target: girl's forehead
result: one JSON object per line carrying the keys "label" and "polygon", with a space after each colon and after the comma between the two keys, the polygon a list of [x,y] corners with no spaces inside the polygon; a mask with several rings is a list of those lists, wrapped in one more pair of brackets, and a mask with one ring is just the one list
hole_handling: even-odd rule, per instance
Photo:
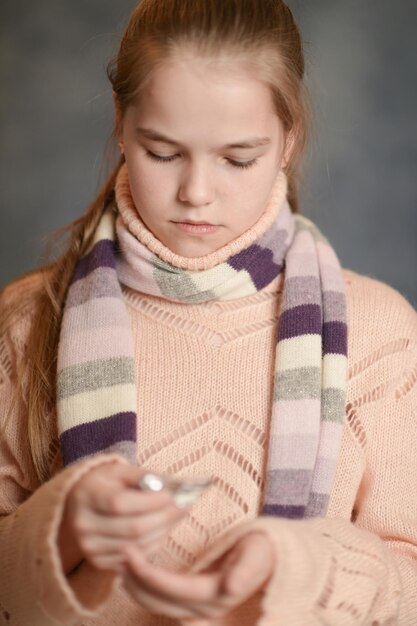
{"label": "girl's forehead", "polygon": [[264,145],[276,141],[281,133],[270,87],[242,69],[241,63],[236,61],[237,70],[233,73],[230,58],[224,60],[210,59],[183,57],[158,65],[146,86],[132,106],[127,109],[125,118],[131,132],[140,140],[148,140],[169,146],[216,152],[229,144],[239,144],[228,147],[240,149],[243,144],[252,141],[260,146],[260,139],[264,139]]}
{"label": "girl's forehead", "polygon": [[162,113],[175,113],[182,116],[196,112],[202,115],[211,109],[220,115],[228,108],[234,109],[234,115],[243,114],[246,110],[251,115],[256,110],[257,117],[261,116],[267,110],[273,112],[271,88],[244,68],[240,62],[236,60],[236,66],[230,65],[233,61],[228,58],[226,63],[214,61],[207,63],[205,59],[180,58],[171,60],[161,64],[154,69],[150,75],[146,85],[137,98],[135,105],[139,112],[144,112],[147,108],[151,109],[153,114]]}

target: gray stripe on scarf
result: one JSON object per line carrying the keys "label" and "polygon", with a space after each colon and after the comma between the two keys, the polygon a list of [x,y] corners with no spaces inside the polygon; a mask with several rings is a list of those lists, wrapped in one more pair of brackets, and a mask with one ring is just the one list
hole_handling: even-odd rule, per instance
{"label": "gray stripe on scarf", "polygon": [[320,387],[321,375],[321,367],[302,367],[289,370],[275,374],[274,395],[274,400],[320,399],[321,391]]}
{"label": "gray stripe on scarf", "polygon": [[345,391],[337,388],[327,388],[322,391],[322,401],[321,410],[324,420],[327,421],[342,422],[344,417]]}
{"label": "gray stripe on scarf", "polygon": [[153,273],[155,279],[163,295],[172,300],[195,303],[214,299],[215,295],[211,290],[204,291],[200,291],[198,286],[194,283],[189,275],[183,270],[176,268],[154,256],[151,261],[155,266]]}
{"label": "gray stripe on scarf", "polygon": [[135,383],[133,361],[131,357],[115,357],[107,359],[100,359],[68,367],[61,371],[58,377],[57,393],[59,400],[84,392],[94,391],[100,388],[114,386],[114,385]]}

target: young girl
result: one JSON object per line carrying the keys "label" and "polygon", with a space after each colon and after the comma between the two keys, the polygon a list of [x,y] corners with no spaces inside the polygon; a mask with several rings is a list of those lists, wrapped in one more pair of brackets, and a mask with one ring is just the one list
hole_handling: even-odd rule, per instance
{"label": "young girl", "polygon": [[[60,259],[10,284],[1,294],[0,623],[15,626],[77,625],[164,626],[186,623],[242,626],[389,625],[411,626],[417,622],[417,521],[415,433],[417,390],[417,315],[405,298],[386,284],[341,268],[332,246],[314,224],[299,213],[297,179],[308,126],[302,43],[290,9],[280,0],[143,0],[134,10],[109,75],[113,88],[120,161],[96,200],[71,227],[69,242]],[[193,504],[182,505],[168,483],[209,479],[210,485]]]}

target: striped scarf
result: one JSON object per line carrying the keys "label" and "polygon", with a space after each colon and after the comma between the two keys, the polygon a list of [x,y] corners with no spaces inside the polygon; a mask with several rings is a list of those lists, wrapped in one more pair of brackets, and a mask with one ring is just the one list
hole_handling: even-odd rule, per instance
{"label": "striped scarf", "polygon": [[[286,197],[287,181],[282,171],[277,178],[270,203],[279,203],[279,211],[269,226],[258,238],[212,267],[190,271],[160,258],[155,252],[156,239],[149,233],[154,245],[148,246],[129,233],[130,253],[135,255],[135,282],[140,291],[184,303],[234,299],[253,294],[265,287],[284,270],[282,303],[276,336],[275,369],[266,483],[262,514],[297,519],[325,515],[335,475],[344,420],[347,356],[346,300],[340,265],[335,252],[313,222],[300,215],[292,213]],[[63,314],[58,354],[57,402],[58,428],[64,466],[100,453],[119,453],[135,464],[137,459],[135,363],[130,323],[120,283],[128,284],[129,264],[121,258],[118,243],[122,223],[115,204],[105,210],[97,228],[90,248],[78,263],[71,281]],[[125,167],[120,171],[116,187],[116,201],[129,184]]]}

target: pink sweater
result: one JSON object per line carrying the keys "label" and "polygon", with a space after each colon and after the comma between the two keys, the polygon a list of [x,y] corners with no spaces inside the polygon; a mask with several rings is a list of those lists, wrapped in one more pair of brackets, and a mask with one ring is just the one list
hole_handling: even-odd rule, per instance
{"label": "pink sweater", "polygon": [[[274,327],[279,313],[282,277],[255,295],[224,303],[182,304],[124,289],[135,341],[138,384],[138,463],[144,467],[181,476],[215,475],[215,486],[206,492],[168,538],[155,560],[166,567],[182,570],[203,568],[251,528],[266,531],[275,548],[277,567],[265,591],[254,596],[222,621],[211,621],[218,626],[312,626],[387,625],[412,626],[417,624],[417,459],[416,450],[417,364],[417,314],[404,297],[386,284],[343,269],[347,292],[349,340],[346,419],[335,483],[326,517],[298,521],[258,516],[262,490],[272,383]],[[7,333],[0,338],[0,424],[9,408],[11,413],[0,442],[0,624],[10,626],[46,626],[52,624],[95,626],[176,626],[176,621],[148,614],[126,594],[115,575],[97,571],[85,562],[67,578],[62,570],[55,540],[67,492],[86,471],[100,463],[125,462],[116,455],[99,456],[62,470],[59,451],[52,433],[50,461],[53,478],[42,486],[38,484],[28,449],[24,398],[10,407],[17,359],[22,358],[33,311],[29,307],[12,317]],[[4,303],[14,294],[38,289],[39,275],[34,274],[7,288],[1,296]]]}

